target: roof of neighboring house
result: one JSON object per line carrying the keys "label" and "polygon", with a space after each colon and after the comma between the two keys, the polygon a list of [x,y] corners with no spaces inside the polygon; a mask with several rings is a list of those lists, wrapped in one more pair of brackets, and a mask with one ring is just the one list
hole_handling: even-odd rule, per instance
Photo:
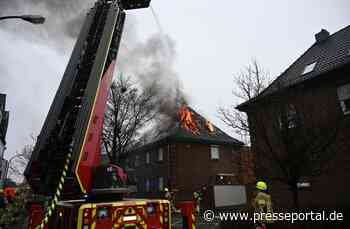
{"label": "roof of neighboring house", "polygon": [[[313,79],[326,73],[344,66],[345,65],[350,63],[350,25],[327,37],[327,31],[323,30],[314,36],[322,36],[326,39],[322,41],[317,41],[308,49],[274,81],[259,95],[253,99],[252,99],[241,104],[236,108],[241,109],[247,106],[253,102],[267,95],[274,93],[280,89],[295,85],[307,81],[305,80]],[[316,63],[312,71],[303,75],[305,67],[313,63]]]}
{"label": "roof of neighboring house", "polygon": [[180,121],[177,121],[173,128],[172,128],[160,137],[151,142],[134,150],[138,150],[151,147],[155,145],[160,144],[163,142],[171,140],[176,141],[207,144],[228,145],[240,146],[244,145],[244,143],[230,136],[220,129],[213,124],[211,125],[214,127],[214,131],[210,132],[206,125],[206,119],[191,108],[189,106],[188,109],[192,112],[194,120],[196,121],[200,134],[195,134],[185,129],[181,126]]}

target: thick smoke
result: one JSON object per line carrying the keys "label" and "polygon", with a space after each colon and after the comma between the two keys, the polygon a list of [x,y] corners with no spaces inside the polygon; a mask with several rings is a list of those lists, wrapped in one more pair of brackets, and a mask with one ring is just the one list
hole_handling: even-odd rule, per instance
{"label": "thick smoke", "polygon": [[160,112],[166,115],[170,116],[177,112],[179,105],[185,102],[185,97],[181,90],[182,86],[176,72],[173,68],[176,55],[174,43],[168,36],[164,37],[160,34],[156,34],[150,38],[144,43],[139,43],[131,49],[122,50],[126,53],[120,52],[119,65],[120,71],[136,76],[139,82],[143,88],[147,88],[152,87],[157,89],[157,91],[160,107]]}
{"label": "thick smoke", "polygon": [[171,38],[160,33],[151,37],[145,42],[138,43],[130,49],[124,47],[120,53],[120,57],[118,63],[119,71],[124,72],[137,77],[137,80],[143,89],[151,88],[156,91],[158,108],[157,124],[146,134],[152,138],[145,141],[151,140],[155,137],[159,137],[167,133],[177,124],[179,107],[188,102],[182,90],[182,85],[176,72],[173,68],[176,56],[175,45]]}
{"label": "thick smoke", "polygon": [[[23,136],[28,136],[33,133],[38,134],[48,109],[63,73],[65,61],[67,61],[88,11],[94,4],[95,0],[0,0],[0,15],[40,14],[46,17],[46,23],[37,27],[25,22],[3,21],[1,25],[2,43],[10,45],[14,42],[18,43],[21,50],[5,48],[0,48],[2,52],[10,52],[7,58],[2,58],[0,65],[0,92],[8,93],[8,100],[17,102],[10,108],[12,117],[9,129],[8,146],[9,150],[20,149],[24,143]],[[118,58],[118,70],[137,79],[142,87],[146,88],[156,83],[159,96],[160,111],[167,117],[177,113],[179,101],[185,101],[177,75],[173,68],[176,55],[174,43],[169,37],[164,35],[162,31],[143,42],[137,38],[137,24],[135,18],[128,14]],[[17,75],[16,67],[26,68],[29,64],[32,71],[27,71],[25,77]],[[29,58],[39,53],[42,62],[30,63],[36,58]],[[23,139],[17,139],[20,132]],[[35,100],[35,106],[29,104]],[[56,64],[59,70],[53,69]],[[12,53],[15,50],[19,53]],[[18,93],[13,92],[18,89]],[[33,54],[30,52],[39,52]]]}

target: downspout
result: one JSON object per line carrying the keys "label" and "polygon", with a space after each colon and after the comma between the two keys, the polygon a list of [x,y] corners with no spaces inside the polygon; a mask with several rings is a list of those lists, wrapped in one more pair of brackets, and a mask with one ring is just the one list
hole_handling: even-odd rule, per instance
{"label": "downspout", "polygon": [[168,186],[170,187],[168,187],[171,191],[172,186],[171,188],[172,184],[171,186],[171,167],[170,152],[170,146],[169,141],[167,145],[168,150],[167,154],[168,164]]}

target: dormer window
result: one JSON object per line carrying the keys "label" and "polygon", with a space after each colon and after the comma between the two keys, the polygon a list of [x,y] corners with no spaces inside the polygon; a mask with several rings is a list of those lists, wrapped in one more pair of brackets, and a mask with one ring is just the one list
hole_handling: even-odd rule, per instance
{"label": "dormer window", "polygon": [[302,74],[303,75],[313,71],[315,67],[317,62],[314,62],[310,64],[305,66],[304,70]]}

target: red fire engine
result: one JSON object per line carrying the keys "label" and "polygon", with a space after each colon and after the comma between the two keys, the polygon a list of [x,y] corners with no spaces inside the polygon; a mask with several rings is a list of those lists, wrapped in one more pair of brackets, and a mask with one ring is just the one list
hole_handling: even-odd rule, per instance
{"label": "red fire engine", "polygon": [[73,229],[142,228],[164,229],[171,227],[171,218],[169,200],[155,200],[125,199],[125,194],[129,191],[125,185],[126,176],[120,167],[113,165],[101,165],[101,136],[108,92],[112,79],[125,18],[125,10],[149,7],[150,0],[98,0],[88,14],[77,41],[67,67],[36,144],[30,161],[24,173],[31,188],[35,194],[47,197],[47,201],[34,201],[29,205],[30,211],[29,228]]}

